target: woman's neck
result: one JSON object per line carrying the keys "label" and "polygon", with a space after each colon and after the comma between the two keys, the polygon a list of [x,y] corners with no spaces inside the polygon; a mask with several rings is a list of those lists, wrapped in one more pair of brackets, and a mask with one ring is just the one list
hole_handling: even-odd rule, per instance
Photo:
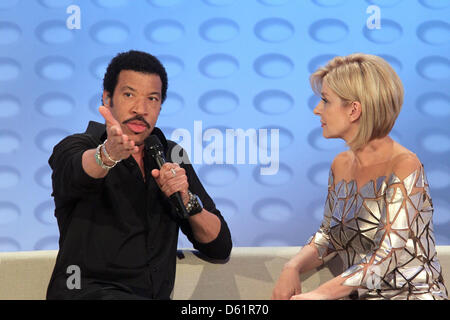
{"label": "woman's neck", "polygon": [[365,167],[378,164],[387,162],[391,159],[393,155],[394,141],[388,136],[381,138],[372,140],[361,148],[352,152],[355,158],[356,164],[360,167]]}

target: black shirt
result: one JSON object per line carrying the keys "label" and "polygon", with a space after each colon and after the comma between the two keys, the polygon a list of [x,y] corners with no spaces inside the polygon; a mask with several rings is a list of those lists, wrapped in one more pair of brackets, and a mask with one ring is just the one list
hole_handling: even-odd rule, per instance
{"label": "black shirt", "polygon": [[[179,227],[195,247],[206,256],[217,259],[225,259],[229,256],[232,246],[230,232],[224,219],[203,187],[191,164],[180,164],[186,171],[190,191],[198,195],[205,209],[218,216],[221,222],[221,229],[216,239],[206,244],[197,242],[194,238],[188,221],[179,219],[175,214],[175,208],[159,188],[151,174],[152,169],[158,168],[156,163],[144,148],[145,181],[138,165],[132,156],[121,161],[103,178],[95,179],[86,174],[82,166],[82,155],[86,150],[95,148],[106,139],[106,125],[91,121],[85,133],[72,135],[64,139],[55,146],[49,161],[52,171],[53,196],[55,203],[55,213],[60,233],[59,250],[47,292],[47,299],[61,299],[82,297],[88,291],[106,285],[112,285],[152,299],[169,299],[174,284],[178,235]],[[152,133],[158,136],[164,147],[166,158],[170,162],[170,153],[176,143],[166,139],[158,128],[154,128]],[[81,274],[81,289],[66,285],[74,271],[68,267],[72,265],[78,267]]]}

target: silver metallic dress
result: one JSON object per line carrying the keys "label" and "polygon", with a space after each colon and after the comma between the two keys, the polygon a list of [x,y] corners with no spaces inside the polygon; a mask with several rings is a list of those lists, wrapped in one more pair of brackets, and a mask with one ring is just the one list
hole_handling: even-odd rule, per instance
{"label": "silver metallic dress", "polygon": [[421,167],[402,180],[393,173],[388,177],[380,177],[367,183],[358,191],[355,181],[346,182],[342,180],[335,185],[332,169],[330,172],[324,218],[319,230],[308,242],[316,245],[321,259],[332,252],[337,252],[343,261],[344,271],[341,276],[347,278],[343,284],[356,287],[354,298],[361,299],[447,299],[448,293],[443,281],[441,266],[436,254],[432,220],[433,209],[423,165]]}

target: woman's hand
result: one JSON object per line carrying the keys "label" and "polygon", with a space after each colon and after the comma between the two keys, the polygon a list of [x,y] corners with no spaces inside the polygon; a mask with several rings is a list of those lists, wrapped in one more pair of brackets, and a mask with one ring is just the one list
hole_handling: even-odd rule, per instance
{"label": "woman's hand", "polygon": [[328,300],[326,296],[320,293],[314,292],[316,291],[312,291],[306,293],[295,295],[290,298],[290,300]]}
{"label": "woman's hand", "polygon": [[273,300],[285,300],[289,299],[293,296],[301,293],[301,284],[300,275],[299,271],[295,268],[290,266],[285,266],[273,290],[271,298]]}

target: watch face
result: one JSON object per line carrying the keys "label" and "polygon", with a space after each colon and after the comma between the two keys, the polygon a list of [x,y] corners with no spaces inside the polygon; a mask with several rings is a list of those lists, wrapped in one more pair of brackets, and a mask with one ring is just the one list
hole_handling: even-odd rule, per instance
{"label": "watch face", "polygon": [[191,215],[193,215],[201,212],[203,208],[197,203],[197,205],[193,206],[190,212],[189,211],[189,215],[193,216]]}
{"label": "watch face", "polygon": [[203,208],[202,207],[201,203],[197,195],[193,194],[190,190],[188,190],[189,198],[188,204],[186,205],[186,209],[190,217],[191,216],[201,212]]}
{"label": "watch face", "polygon": [[192,216],[193,215],[201,212],[203,208],[202,207],[197,196],[191,193],[190,196],[191,197],[189,203],[190,209],[188,213]]}

